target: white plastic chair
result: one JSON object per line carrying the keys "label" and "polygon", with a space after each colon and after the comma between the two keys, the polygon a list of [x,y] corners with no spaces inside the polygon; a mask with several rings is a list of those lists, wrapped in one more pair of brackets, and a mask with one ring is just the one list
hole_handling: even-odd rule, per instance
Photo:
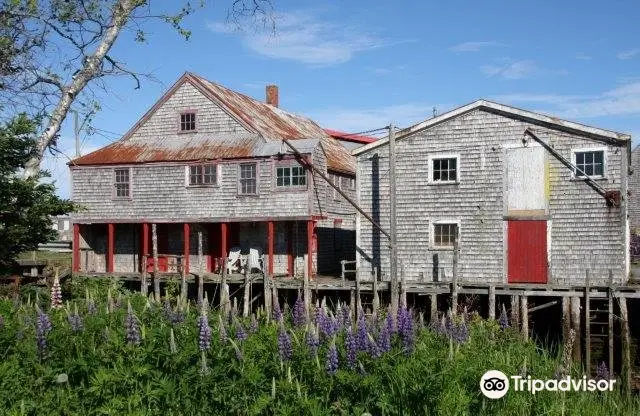
{"label": "white plastic chair", "polygon": [[258,269],[262,272],[264,271],[264,267],[261,249],[257,248],[250,248],[249,253],[247,264],[248,269],[249,273],[254,269]]}
{"label": "white plastic chair", "polygon": [[230,250],[225,267],[226,267],[227,273],[240,272],[241,266],[241,251],[240,247],[232,247]]}

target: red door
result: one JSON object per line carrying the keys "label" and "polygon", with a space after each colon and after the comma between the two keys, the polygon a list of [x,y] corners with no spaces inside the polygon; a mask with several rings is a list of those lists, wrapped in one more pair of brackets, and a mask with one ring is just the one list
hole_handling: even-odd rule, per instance
{"label": "red door", "polygon": [[543,284],[547,283],[548,272],[547,253],[547,225],[545,220],[508,220],[507,250],[508,254],[508,283],[539,283]]}

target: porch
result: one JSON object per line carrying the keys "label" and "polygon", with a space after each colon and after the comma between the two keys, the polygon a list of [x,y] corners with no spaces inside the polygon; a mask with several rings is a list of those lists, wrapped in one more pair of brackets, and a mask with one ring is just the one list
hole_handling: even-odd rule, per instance
{"label": "porch", "polygon": [[274,221],[187,223],[126,223],[74,224],[73,235],[73,271],[77,273],[96,274],[137,274],[156,271],[162,274],[210,274],[221,273],[223,265],[231,252],[238,257],[230,271],[244,274],[245,261],[251,251],[262,259],[256,272],[266,273],[270,276],[302,276],[306,267],[312,276],[317,270],[317,253],[316,220],[309,219],[302,221]]}

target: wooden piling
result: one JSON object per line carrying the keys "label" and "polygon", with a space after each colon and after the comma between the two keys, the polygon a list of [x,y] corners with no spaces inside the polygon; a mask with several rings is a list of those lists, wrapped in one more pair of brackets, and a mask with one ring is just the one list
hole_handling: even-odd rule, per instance
{"label": "wooden piling", "polygon": [[147,265],[147,256],[145,253],[142,257],[141,283],[141,287],[140,291],[143,296],[147,297],[148,291]]}
{"label": "wooden piling", "polygon": [[580,363],[582,362],[582,358],[581,331],[580,297],[571,297],[571,315],[572,327],[576,333],[574,346],[573,349],[573,358],[575,362]]}
{"label": "wooden piling", "polygon": [[248,270],[248,266],[245,270],[244,284],[243,303],[243,317],[249,317],[249,304],[251,296],[251,286],[252,282]]}
{"label": "wooden piling", "polygon": [[157,224],[153,222],[152,227],[152,245],[153,265],[154,297],[156,301],[160,302],[160,285],[158,273],[158,247],[157,228]]}
{"label": "wooden piling", "polygon": [[459,252],[458,247],[458,241],[457,236],[454,240],[453,257],[453,269],[451,287],[451,308],[453,315],[457,314],[458,304],[458,288],[457,284],[458,274],[458,256]]}
{"label": "wooden piling", "polygon": [[180,297],[180,301],[183,305],[187,303],[188,295],[188,289],[186,277],[186,270],[183,266],[181,272],[181,286]]}
{"label": "wooden piling", "polygon": [[225,317],[228,316],[229,310],[230,308],[229,289],[227,282],[227,268],[223,266],[220,288],[220,294],[219,309]]}
{"label": "wooden piling", "polygon": [[404,268],[401,268],[402,274],[401,273],[400,286],[400,303],[401,307],[406,308],[407,308],[407,302],[406,281],[406,276],[404,272]]}
{"label": "wooden piling", "polygon": [[378,290],[378,278],[377,267],[373,267],[373,280],[372,284],[373,288],[373,315],[377,315],[380,306],[380,302]]}
{"label": "wooden piling", "polygon": [[360,279],[358,275],[358,273],[356,273],[355,281],[356,287],[355,285],[356,307],[356,311],[357,311],[356,315],[358,318],[359,314],[363,313],[362,309],[361,290],[361,286]]}
{"label": "wooden piling", "polygon": [[491,285],[490,284],[488,291],[488,318],[495,320],[496,304],[495,286]]}
{"label": "wooden piling", "polygon": [[591,313],[590,308],[590,273],[587,268],[585,275],[585,288],[584,297],[585,307],[584,305],[585,313],[585,373],[588,379],[590,378],[591,372],[591,337],[590,328],[591,322],[590,317]]}
{"label": "wooden piling", "polygon": [[269,323],[271,318],[272,308],[272,300],[271,295],[270,280],[267,274],[266,269],[263,273],[263,287],[264,305],[266,318]]}
{"label": "wooden piling", "polygon": [[520,324],[520,319],[519,314],[520,304],[519,295],[512,295],[511,298],[511,306],[510,310],[511,314],[511,323],[512,327],[517,328],[519,328]]}
{"label": "wooden piling", "polygon": [[619,297],[620,314],[621,322],[621,338],[622,357],[621,355],[622,363],[622,382],[626,395],[629,397],[631,393],[631,367],[630,344],[629,321],[627,305],[627,299],[624,297]]}
{"label": "wooden piling", "polygon": [[522,335],[524,340],[527,341],[529,336],[528,312],[528,300],[527,296],[522,295],[520,299],[521,313],[520,311],[521,327]]}
{"label": "wooden piling", "polygon": [[349,306],[351,311],[352,319],[354,319],[357,315],[358,311],[357,310],[356,298],[356,294],[354,289],[350,289],[350,302]]}
{"label": "wooden piling", "polygon": [[305,313],[306,320],[309,321],[311,317],[311,290],[310,286],[308,269],[305,266],[303,276],[303,298]]}
{"label": "wooden piling", "polygon": [[570,298],[562,296],[562,328],[563,342],[565,343],[569,342],[569,338],[571,327],[571,307]]}
{"label": "wooden piling", "polygon": [[609,283],[607,292],[608,298],[608,367],[611,374],[613,374],[614,368],[614,317],[613,304],[614,300],[613,293],[613,271],[609,268]]}
{"label": "wooden piling", "polygon": [[438,309],[437,298],[437,294],[433,293],[429,294],[430,300],[430,322],[433,323],[437,323],[438,317]]}

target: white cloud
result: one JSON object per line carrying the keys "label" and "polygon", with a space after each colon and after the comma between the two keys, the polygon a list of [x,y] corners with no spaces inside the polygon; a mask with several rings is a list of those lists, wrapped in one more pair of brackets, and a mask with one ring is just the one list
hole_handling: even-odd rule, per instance
{"label": "white cloud", "polygon": [[509,62],[499,65],[485,65],[481,67],[482,72],[486,75],[490,77],[498,76],[508,80],[528,78],[540,73],[542,71],[535,62],[531,60],[520,60],[522,61]]}
{"label": "white cloud", "polygon": [[550,113],[567,118],[591,118],[609,116],[617,116],[640,115],[640,80],[619,86],[615,88],[598,94],[588,95],[529,94],[512,94],[495,97],[498,101],[517,103],[532,103],[541,104],[546,107],[542,111]]}
{"label": "white cloud", "polygon": [[504,44],[499,42],[493,41],[473,41],[469,42],[466,42],[455,45],[449,48],[451,51],[458,52],[477,52],[484,48],[491,47],[496,47],[507,46]]}
{"label": "white cloud", "polygon": [[[406,127],[432,117],[434,105],[419,103],[407,103],[375,108],[359,109],[337,108],[331,108],[304,112],[323,127],[349,132],[357,132],[369,130],[385,126],[391,123],[399,127]],[[445,106],[435,105],[439,114],[444,113]]]}
{"label": "white cloud", "polygon": [[640,48],[636,48],[638,49],[633,49],[625,51],[620,52],[617,54],[617,58],[621,60],[626,60],[634,58],[636,55],[640,54]]}
{"label": "white cloud", "polygon": [[227,24],[216,22],[208,23],[208,28],[216,33],[231,34],[237,34],[241,37],[247,48],[268,58],[292,60],[311,65],[330,65],[343,63],[348,61],[357,53],[394,44],[365,31],[356,29],[349,25],[332,23],[318,19],[310,14],[303,12],[283,13],[276,15],[276,29],[275,33],[269,30],[241,31]]}

